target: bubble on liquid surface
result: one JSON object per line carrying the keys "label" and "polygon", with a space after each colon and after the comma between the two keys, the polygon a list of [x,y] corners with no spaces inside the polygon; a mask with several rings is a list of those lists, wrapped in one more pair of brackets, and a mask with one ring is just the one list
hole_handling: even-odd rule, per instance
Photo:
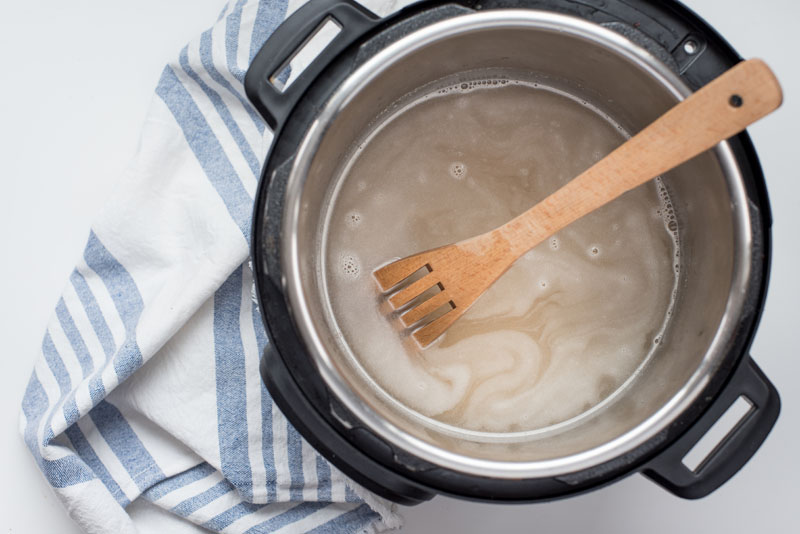
{"label": "bubble on liquid surface", "polygon": [[600,250],[599,246],[595,245],[591,245],[593,246],[590,246],[588,252],[590,257],[596,257],[600,254]]}
{"label": "bubble on liquid surface", "polygon": [[466,175],[467,171],[467,166],[462,162],[453,162],[449,167],[449,172],[454,179],[461,180]]}
{"label": "bubble on liquid surface", "polygon": [[356,256],[349,254],[342,255],[340,260],[341,272],[346,278],[357,279],[360,274],[360,262]]}
{"label": "bubble on liquid surface", "polygon": [[360,213],[356,211],[351,211],[346,214],[345,218],[345,222],[349,228],[353,228],[358,227],[362,221],[362,217]]}
{"label": "bubble on liquid surface", "polygon": [[550,248],[553,250],[558,250],[560,244],[558,239],[556,238],[551,238],[550,241]]}

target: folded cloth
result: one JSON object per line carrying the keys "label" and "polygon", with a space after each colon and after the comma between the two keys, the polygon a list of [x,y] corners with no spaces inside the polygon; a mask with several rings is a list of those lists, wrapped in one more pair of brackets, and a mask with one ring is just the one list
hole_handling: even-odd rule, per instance
{"label": "folded cloth", "polygon": [[[89,234],[88,242],[50,321],[23,400],[19,430],[45,476],[74,519],[89,533],[134,533],[138,528],[126,509],[135,499],[144,499],[209,530],[228,533],[285,532],[379,532],[400,526],[393,506],[356,485],[315,452],[287,422],[263,386],[258,371],[259,357],[267,341],[252,291],[253,277],[248,262],[251,212],[257,181],[272,135],[243,93],[245,69],[270,33],[298,3],[281,0],[231,0],[214,25],[186,47],[163,71],[144,127],[138,152]],[[382,2],[386,12],[395,2]]]}

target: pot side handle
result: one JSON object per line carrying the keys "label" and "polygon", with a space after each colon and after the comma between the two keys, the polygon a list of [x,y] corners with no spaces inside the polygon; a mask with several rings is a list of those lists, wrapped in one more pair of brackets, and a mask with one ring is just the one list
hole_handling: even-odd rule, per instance
{"label": "pot side handle", "polygon": [[[353,0],[315,0],[305,4],[279,25],[255,56],[245,76],[244,85],[247,96],[273,130],[283,123],[299,99],[311,83],[328,64],[331,60],[366,32],[376,26],[382,19]],[[281,74],[297,53],[311,40],[327,21],[334,21],[339,27],[339,32],[315,58],[307,65],[293,82],[282,90],[275,86],[271,80]]]}
{"label": "pot side handle", "polygon": [[[748,355],[746,361],[742,362],[718,398],[693,426],[670,447],[645,466],[642,473],[672,493],[682,498],[697,499],[708,495],[730,479],[747,463],[761,445],[773,427],[780,412],[780,397],[775,387]],[[739,397],[745,397],[752,406],[749,410],[708,455],[694,471],[682,462],[685,456]]]}

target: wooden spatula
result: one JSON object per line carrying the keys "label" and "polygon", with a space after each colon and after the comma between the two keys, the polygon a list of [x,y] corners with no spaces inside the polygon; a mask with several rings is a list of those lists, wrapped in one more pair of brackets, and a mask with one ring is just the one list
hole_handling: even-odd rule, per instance
{"label": "wooden spatula", "polygon": [[[381,289],[386,293],[423,268],[427,274],[388,295],[389,302],[407,328],[415,328],[412,335],[423,348],[436,339],[474,303],[476,299],[522,255],[561,229],[626,192],[675,167],[741,131],[749,125],[779,107],[782,101],[782,91],[776,78],[764,61],[753,59],[738,64],[674,107],[600,161],[530,209],[496,229],[463,241],[423,252],[395,261],[376,270],[374,275]],[[427,299],[417,298],[435,285],[440,291]],[[430,321],[425,319],[441,308],[450,310]]]}

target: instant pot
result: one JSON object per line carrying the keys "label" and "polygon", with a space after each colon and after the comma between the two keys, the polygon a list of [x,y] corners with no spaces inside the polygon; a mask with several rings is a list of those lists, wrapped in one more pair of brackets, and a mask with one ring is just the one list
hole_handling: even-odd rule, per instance
{"label": "instant pot", "polygon": [[[509,72],[541,79],[592,103],[633,134],[670,107],[741,60],[737,54],[712,28],[679,2],[647,0],[464,0],[419,2],[382,19],[352,0],[312,0],[292,14],[270,37],[255,58],[244,80],[247,95],[275,133],[257,191],[253,220],[252,255],[260,309],[269,338],[261,363],[261,374],[275,402],[307,441],[342,471],[369,490],[401,504],[417,504],[439,493],[470,499],[512,502],[551,500],[589,491],[638,471],[678,496],[695,499],[709,494],[734,475],[755,453],[776,421],[780,407],[778,392],[747,353],[763,309],[770,263],[770,210],[763,176],[751,141],[745,132],[661,177],[673,203],[680,233],[680,276],[673,315],[655,356],[629,385],[601,410],[586,418],[534,432],[499,435],[439,428],[385,401],[342,348],[343,341],[325,315],[325,292],[320,280],[320,244],[326,211],[343,161],[380,116],[404,95],[442,79],[473,79],[482,72]],[[695,469],[683,463],[684,456],[737,399],[744,397],[750,409]],[[327,22],[335,22],[340,31],[320,54],[286,86],[286,65]]]}

